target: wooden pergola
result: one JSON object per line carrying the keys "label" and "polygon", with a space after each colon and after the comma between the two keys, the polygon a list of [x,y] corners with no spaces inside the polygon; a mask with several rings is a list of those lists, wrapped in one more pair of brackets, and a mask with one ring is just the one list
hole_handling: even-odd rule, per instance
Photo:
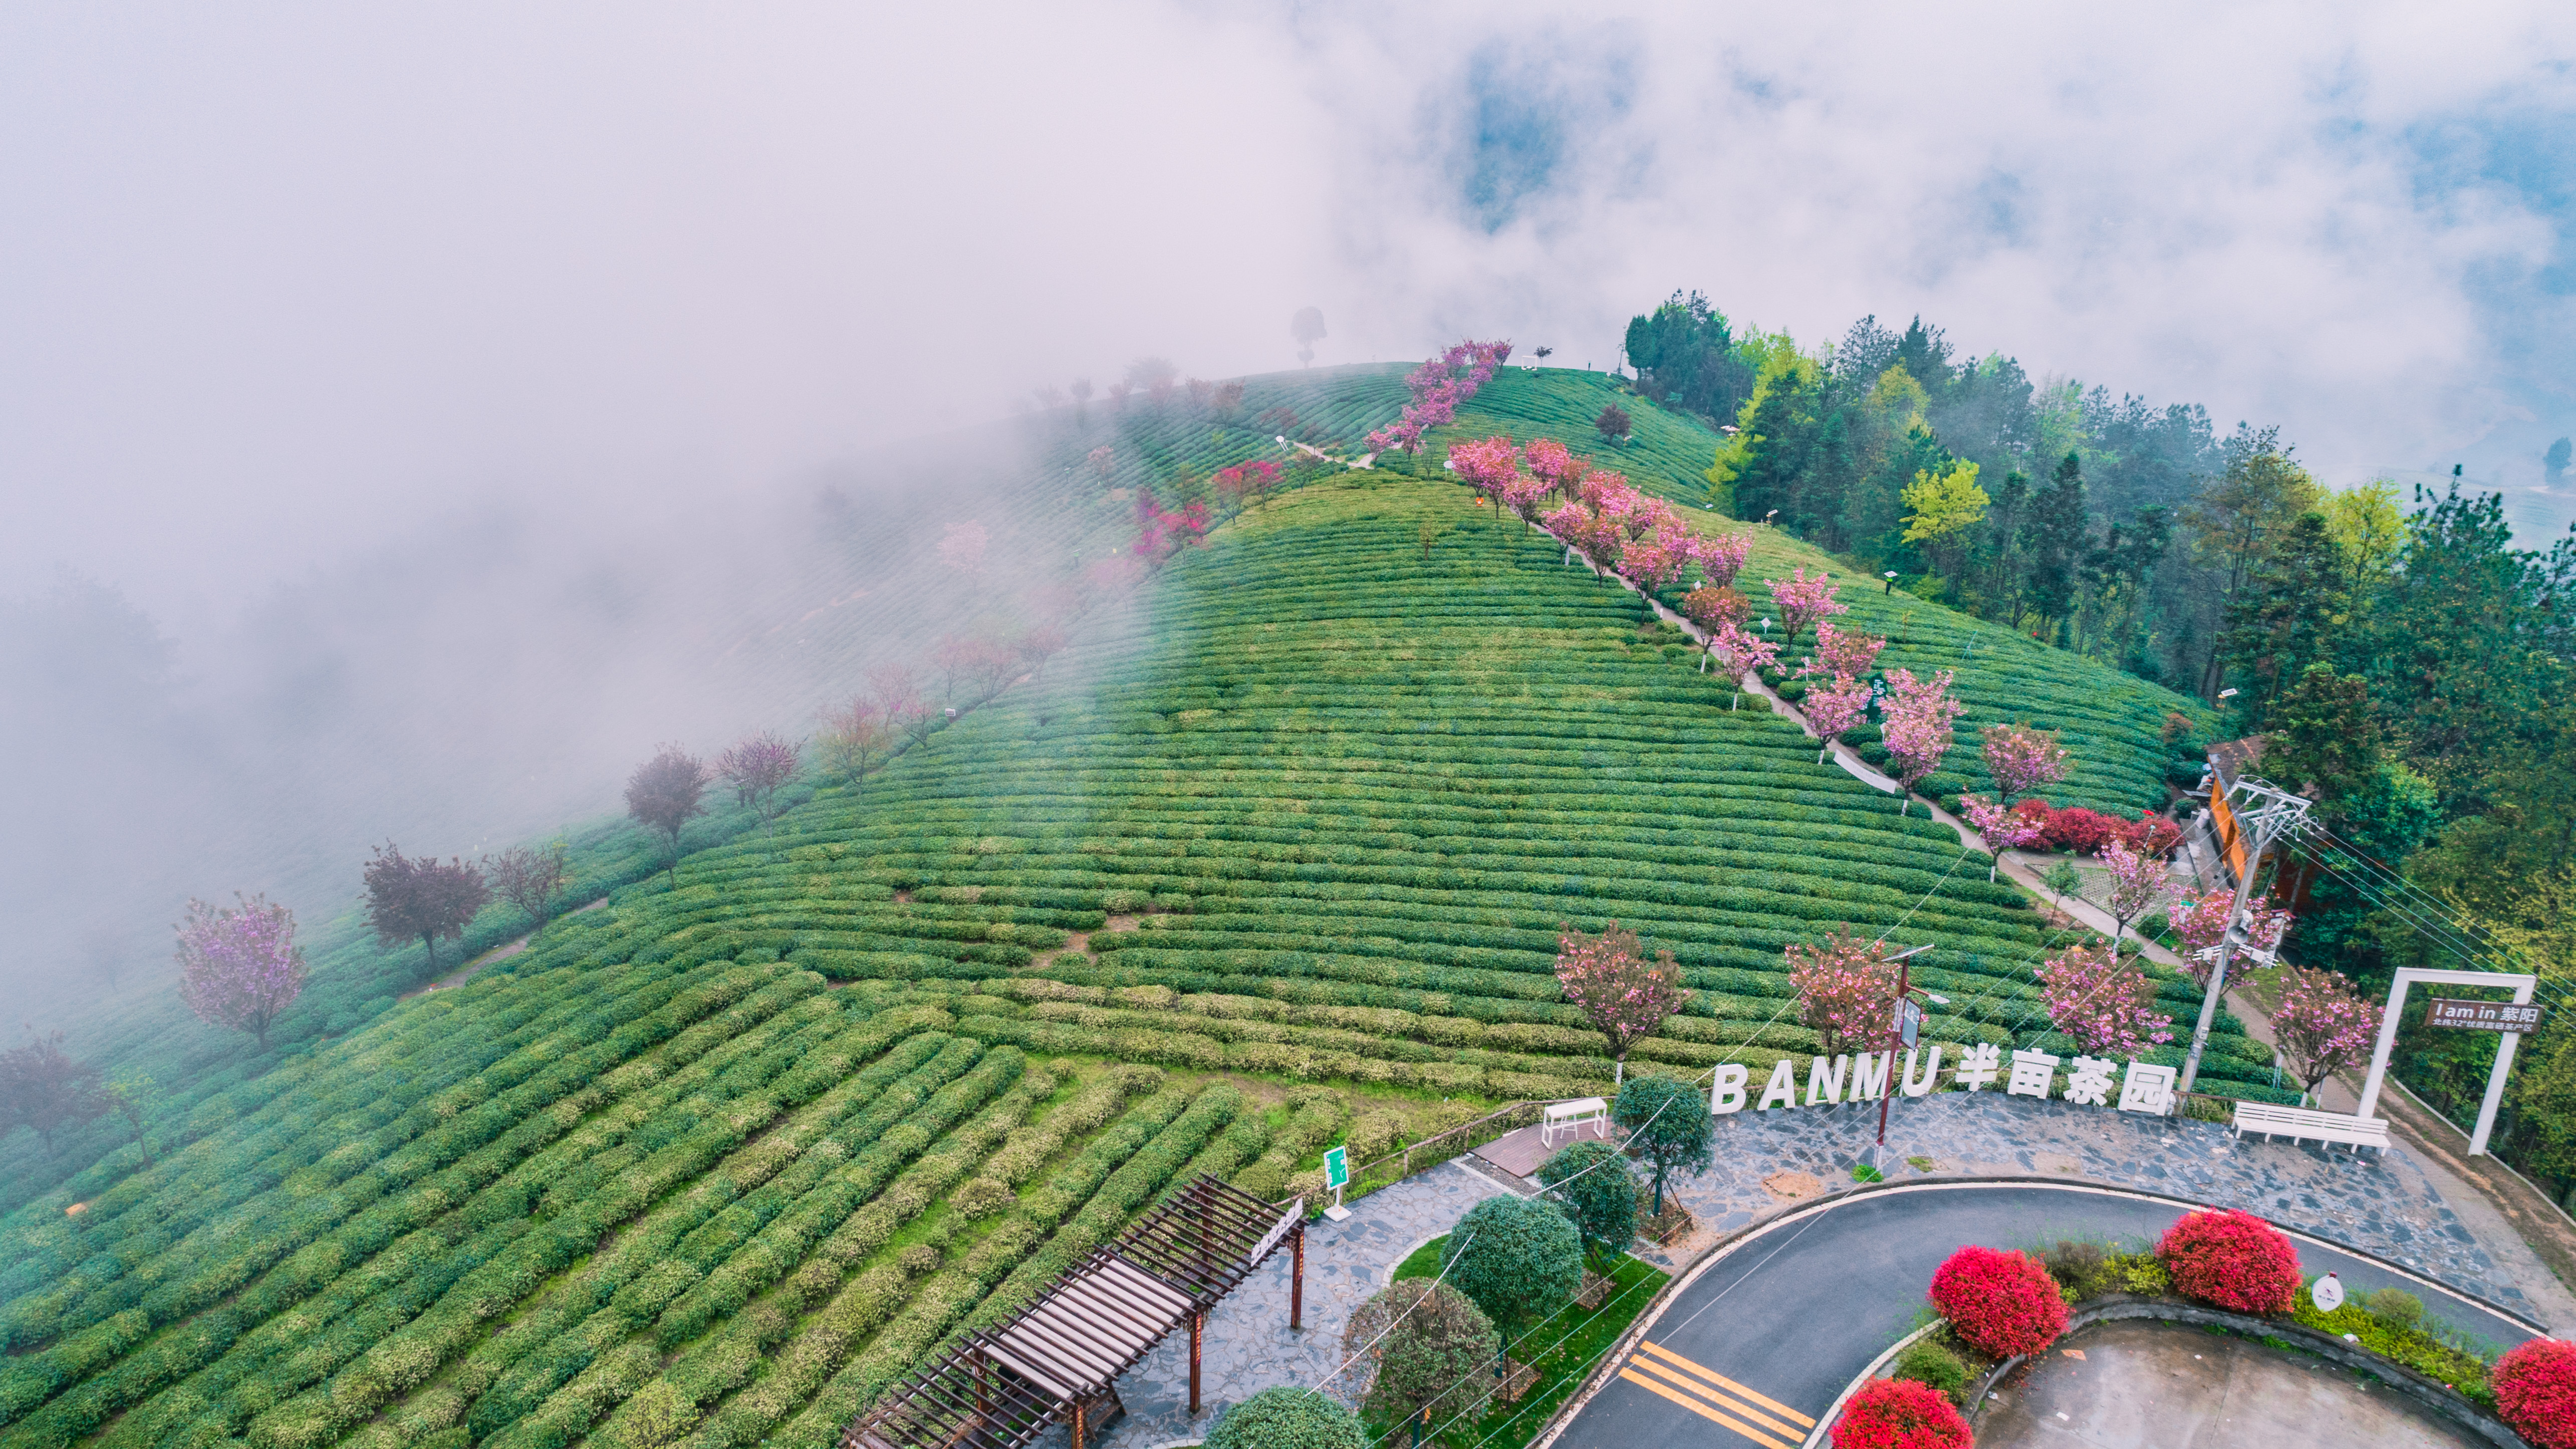
{"label": "wooden pergola", "polygon": [[1056,1422],[1070,1422],[1072,1449],[1079,1449],[1124,1413],[1114,1381],[1184,1321],[1190,1333],[1189,1412],[1200,1409],[1201,1356],[1206,1313],[1284,1244],[1293,1246],[1290,1328],[1301,1328],[1304,1200],[1282,1210],[1204,1174],[1168,1196],[1113,1240],[1055,1279],[1015,1318],[995,1330],[975,1332],[896,1385],[843,1432],[841,1449],[1021,1449]]}

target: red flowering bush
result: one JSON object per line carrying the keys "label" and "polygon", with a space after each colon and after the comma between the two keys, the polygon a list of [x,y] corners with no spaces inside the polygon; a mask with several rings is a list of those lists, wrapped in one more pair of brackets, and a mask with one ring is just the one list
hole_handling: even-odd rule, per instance
{"label": "red flowering bush", "polygon": [[2227,1309],[2252,1313],[2290,1312],[2301,1284],[2297,1251],[2289,1236],[2254,1214],[2233,1210],[2188,1212],[2163,1234],[2154,1251],[2178,1293]]}
{"label": "red flowering bush", "polygon": [[1830,1438],[1834,1449],[1973,1449],[1970,1427],[1948,1397],[1925,1384],[1908,1380],[1873,1379],[1856,1391],[1833,1426]]}
{"label": "red flowering bush", "polygon": [[2125,821],[2083,807],[2071,806],[2050,811],[2043,827],[2043,841],[2053,849],[2080,854],[2094,854],[2112,839],[2123,837]]}
{"label": "red flowering bush", "polygon": [[2065,1332],[2069,1312],[2054,1280],[2039,1261],[2019,1251],[2001,1251],[1971,1244],[1956,1251],[1934,1274],[1928,1295],[1959,1337],[1998,1359],[2037,1352]]}
{"label": "red flowering bush", "polygon": [[2491,1371],[2490,1384],[2496,1396],[2499,1413],[2512,1428],[2539,1449],[2576,1449],[2576,1344],[2543,1337],[2523,1343],[2502,1356]]}

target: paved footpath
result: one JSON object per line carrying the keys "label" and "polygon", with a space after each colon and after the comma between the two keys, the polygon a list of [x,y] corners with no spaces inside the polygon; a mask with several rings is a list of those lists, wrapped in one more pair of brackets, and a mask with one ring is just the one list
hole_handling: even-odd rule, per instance
{"label": "paved footpath", "polygon": [[[2253,1210],[2316,1236],[2356,1247],[2545,1322],[2551,1317],[2524,1295],[2401,1147],[2380,1159],[2283,1142],[2237,1141],[2223,1124],[2168,1120],[1986,1093],[1941,1093],[1894,1103],[1888,1132],[1897,1178],[1946,1182],[1999,1175],[2055,1175]],[[1350,1220],[1309,1225],[1303,1331],[1286,1330],[1290,1254],[1284,1250],[1211,1313],[1204,1346],[1201,1415],[1187,1414],[1187,1334],[1176,1332],[1119,1382],[1129,1413],[1105,1438],[1105,1449],[1150,1449],[1199,1439],[1214,1411],[1275,1383],[1321,1384],[1341,1366],[1340,1332],[1354,1306],[1384,1285],[1394,1265],[1485,1197],[1532,1186],[1472,1157],[1442,1165],[1355,1202]],[[1735,1113],[1717,1124],[1717,1164],[1700,1178],[1676,1178],[1675,1190],[1701,1223],[1701,1237],[1648,1258],[1678,1268],[1715,1237],[1822,1190],[1848,1185],[1855,1156],[1876,1134],[1874,1106]],[[2137,1204],[2102,1220],[2087,1201],[2077,1213],[2019,1211],[1995,1220],[1991,1246],[2026,1246],[2057,1234],[2111,1228],[2143,1239],[2170,1219],[2173,1209]],[[1923,1284],[1909,1280],[1890,1289],[1887,1324],[1869,1324],[1872,1353],[1883,1329],[1909,1316]]]}

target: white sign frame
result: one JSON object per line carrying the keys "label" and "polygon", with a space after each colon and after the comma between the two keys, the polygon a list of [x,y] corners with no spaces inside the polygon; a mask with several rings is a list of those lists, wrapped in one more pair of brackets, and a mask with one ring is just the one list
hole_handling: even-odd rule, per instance
{"label": "white sign frame", "polygon": [[[2396,1037],[2407,992],[2413,984],[2513,988],[2512,1003],[2529,1005],[2538,979],[2532,974],[2402,968],[2395,972],[2356,1116],[2365,1121],[2372,1119]],[[2469,1146],[2469,1155],[2485,1155],[2521,1033],[2508,1031],[2499,1033],[2498,1049]]]}

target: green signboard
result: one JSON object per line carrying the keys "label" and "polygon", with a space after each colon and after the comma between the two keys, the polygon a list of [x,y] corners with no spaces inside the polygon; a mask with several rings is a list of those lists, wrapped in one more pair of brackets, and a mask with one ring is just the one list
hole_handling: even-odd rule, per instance
{"label": "green signboard", "polygon": [[1324,1153],[1324,1167],[1326,1175],[1326,1186],[1337,1190],[1348,1184],[1349,1178],[1346,1150],[1341,1147],[1333,1147]]}

